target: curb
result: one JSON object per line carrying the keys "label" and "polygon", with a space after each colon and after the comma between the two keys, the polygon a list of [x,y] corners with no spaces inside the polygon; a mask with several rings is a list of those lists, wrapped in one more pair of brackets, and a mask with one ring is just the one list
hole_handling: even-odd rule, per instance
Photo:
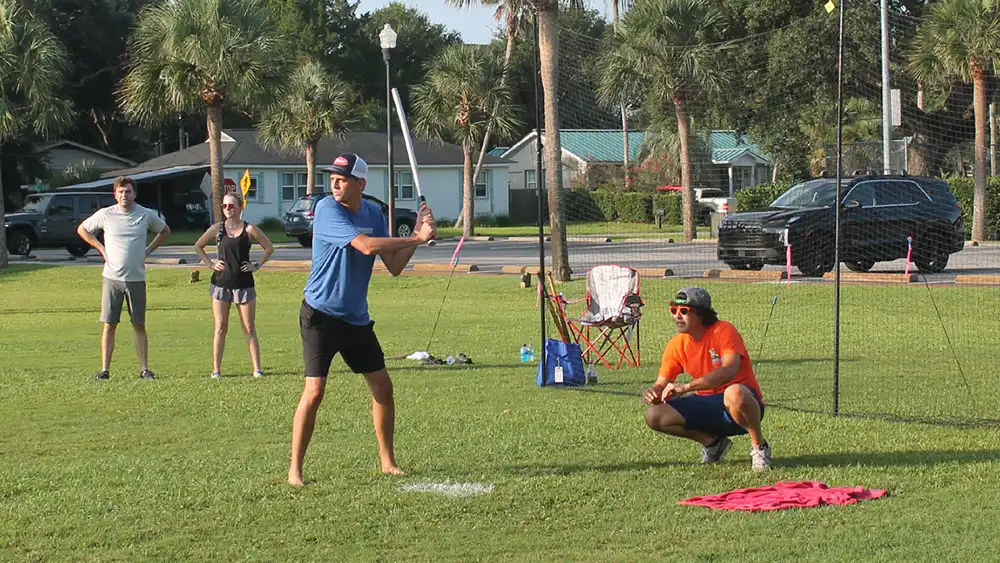
{"label": "curb", "polygon": [[[526,269],[531,266],[502,266],[500,272],[502,274],[513,274],[520,275],[524,274]],[[535,270],[537,272],[537,266]]]}
{"label": "curb", "polygon": [[1000,284],[1000,275],[985,275],[964,274],[956,276],[955,281],[956,284],[987,285],[996,285]]}
{"label": "curb", "polygon": [[186,258],[147,258],[145,262],[148,264],[171,265],[184,265],[188,263]]}
{"label": "curb", "polygon": [[567,242],[586,242],[607,243],[611,243],[612,239],[609,237],[581,237],[567,236]]}
{"label": "curb", "polygon": [[635,268],[641,277],[656,278],[666,278],[674,275],[674,272],[669,268]]}
{"label": "curb", "polygon": [[786,279],[786,272],[782,271],[765,271],[743,270],[729,270],[709,269],[704,272],[705,278],[734,279],[769,281],[777,281]]}
{"label": "curb", "polygon": [[674,243],[676,239],[668,237],[662,238],[626,238],[620,241],[624,243],[667,243]]}
{"label": "curb", "polygon": [[[537,242],[539,237],[535,236],[531,237],[523,236],[515,236],[513,237],[508,237],[506,240],[510,242]],[[545,239],[546,243],[551,241],[551,237],[546,234]]]}
{"label": "curb", "polygon": [[266,265],[266,267],[282,268],[303,268],[301,267],[309,268],[313,265],[311,260],[279,260],[269,260]]}
{"label": "curb", "polygon": [[[845,272],[841,271],[840,278],[842,282],[863,282],[886,283],[914,283],[917,279],[916,274],[891,274]],[[823,280],[828,281],[835,281],[836,277],[836,272],[828,272],[823,275]]]}
{"label": "curb", "polygon": [[[412,271],[439,272],[452,272],[452,265],[448,264],[418,263],[412,266]],[[479,267],[474,264],[459,264],[454,267],[454,271],[466,273],[480,271]]]}

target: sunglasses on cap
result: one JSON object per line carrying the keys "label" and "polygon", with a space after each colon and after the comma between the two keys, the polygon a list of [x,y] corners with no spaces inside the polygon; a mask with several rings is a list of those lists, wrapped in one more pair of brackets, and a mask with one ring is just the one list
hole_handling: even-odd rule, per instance
{"label": "sunglasses on cap", "polygon": [[691,309],[689,306],[685,306],[671,305],[669,309],[670,314],[676,316],[678,313],[683,316],[686,316],[690,313]]}

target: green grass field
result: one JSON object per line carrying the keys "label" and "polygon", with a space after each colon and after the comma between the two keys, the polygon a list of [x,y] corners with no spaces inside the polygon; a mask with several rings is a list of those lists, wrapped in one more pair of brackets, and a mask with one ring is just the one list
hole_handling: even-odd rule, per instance
{"label": "green grass field", "polygon": [[[286,485],[291,419],[302,385],[297,315],[305,273],[266,271],[259,275],[259,322],[266,378],[253,380],[241,335],[232,330],[223,380],[209,380],[212,325],[206,283],[189,284],[187,269],[149,269],[151,367],[161,380],[141,383],[127,325],[121,328],[111,382],[92,381],[98,366],[99,267],[14,267],[0,274],[0,561],[250,560],[255,561],[979,561],[993,558],[1000,501],[1000,457],[997,428],[930,425],[807,412],[831,409],[831,286],[706,283],[722,316],[739,326],[752,352],[768,405],[764,429],[774,451],[774,469],[764,476],[749,472],[748,439],[740,437],[722,465],[700,467],[698,446],[646,430],[639,394],[653,379],[661,347],[672,332],[662,304],[684,281],[644,280],[643,368],[600,372],[600,384],[576,390],[535,387],[533,367],[517,363],[519,345],[538,341],[535,291],[517,288],[517,277],[455,276],[430,351],[438,356],[466,352],[476,365],[423,367],[407,360],[389,360],[397,398],[397,459],[410,475],[399,479],[379,475],[366,386],[337,360],[305,468],[309,486],[298,491]],[[1000,301],[995,289],[844,286],[842,405],[844,412],[921,416],[997,418],[994,351]],[[446,277],[376,275],[370,293],[371,311],[385,351],[391,356],[425,349]],[[675,504],[688,497],[796,479],[890,490],[888,498],[854,505],[759,514],[725,513]],[[402,485],[443,482],[490,484],[493,492],[465,499],[400,490]],[[947,330],[968,380],[964,384],[941,331]],[[774,295],[780,296],[759,354],[763,331]],[[574,281],[562,288],[571,298],[582,294],[583,284]],[[931,296],[942,310],[943,326],[933,309]]]}

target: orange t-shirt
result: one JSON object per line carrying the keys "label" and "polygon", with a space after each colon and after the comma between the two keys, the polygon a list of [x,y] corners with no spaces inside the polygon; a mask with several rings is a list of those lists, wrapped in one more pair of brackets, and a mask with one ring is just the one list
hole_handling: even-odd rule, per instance
{"label": "orange t-shirt", "polygon": [[696,341],[690,335],[682,333],[676,334],[667,344],[663,353],[658,375],[673,382],[680,373],[686,373],[696,379],[707,375],[722,365],[722,357],[734,354],[740,355],[740,364],[736,377],[731,381],[715,389],[698,391],[696,395],[711,395],[721,393],[729,386],[736,384],[742,384],[755,391],[763,403],[763,396],[755,376],[748,352],[741,336],[734,326],[727,321],[719,320],[709,327],[701,339]]}

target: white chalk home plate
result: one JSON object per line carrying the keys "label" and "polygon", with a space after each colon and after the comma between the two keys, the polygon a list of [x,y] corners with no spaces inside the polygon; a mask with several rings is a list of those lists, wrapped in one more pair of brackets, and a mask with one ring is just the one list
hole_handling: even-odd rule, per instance
{"label": "white chalk home plate", "polygon": [[490,493],[494,489],[494,485],[490,484],[470,483],[455,483],[445,482],[443,483],[413,483],[401,485],[400,489],[405,492],[420,492],[433,493],[456,498],[468,497]]}

